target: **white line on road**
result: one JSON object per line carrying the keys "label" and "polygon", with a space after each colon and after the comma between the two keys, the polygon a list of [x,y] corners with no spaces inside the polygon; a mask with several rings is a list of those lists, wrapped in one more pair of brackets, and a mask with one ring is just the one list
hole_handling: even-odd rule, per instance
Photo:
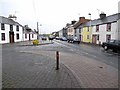
{"label": "white line on road", "polygon": [[[79,54],[82,53],[83,54],[94,57],[95,59],[97,56],[90,54],[86,52],[77,50],[75,49],[71,49],[71,51],[78,51],[75,53]],[[68,48],[72,48],[70,46],[64,45],[58,42],[57,43],[64,46]],[[79,53],[79,52],[80,52],[80,53]]]}

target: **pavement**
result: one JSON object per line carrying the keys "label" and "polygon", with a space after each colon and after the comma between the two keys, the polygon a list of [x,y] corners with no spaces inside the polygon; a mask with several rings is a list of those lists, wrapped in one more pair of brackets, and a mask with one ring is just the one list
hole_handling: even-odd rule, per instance
{"label": "pavement", "polygon": [[111,66],[106,64],[84,56],[83,54],[77,54],[73,52],[73,53],[64,52],[63,53],[61,49],[60,56],[60,69],[58,70],[54,69],[56,68],[55,51],[49,50],[40,50],[44,47],[34,46],[36,47],[30,46],[26,47],[22,46],[24,47],[17,47],[12,49],[13,54],[8,52],[11,52],[11,50],[6,51],[6,50],[2,52],[6,54],[7,51],[7,55],[3,56],[3,88],[110,88],[117,89],[118,87],[118,70],[115,68]]}
{"label": "pavement", "polygon": [[[45,55],[40,55],[28,52],[21,52],[19,45],[23,45],[23,43],[17,43],[13,44],[9,44],[3,45],[2,54],[2,85],[3,89],[6,88],[80,88],[80,84],[78,80],[74,75],[64,64],[60,63],[60,69],[58,70],[56,70],[56,61],[54,57],[54,59]],[[28,43],[29,42],[24,42],[24,44]],[[36,47],[32,46],[30,47],[34,47],[34,48]]]}

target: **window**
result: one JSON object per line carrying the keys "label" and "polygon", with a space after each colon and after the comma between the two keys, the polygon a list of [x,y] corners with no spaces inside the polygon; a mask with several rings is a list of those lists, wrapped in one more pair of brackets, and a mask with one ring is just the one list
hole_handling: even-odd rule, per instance
{"label": "window", "polygon": [[99,35],[97,35],[97,40],[99,40]]}
{"label": "window", "polygon": [[5,33],[1,33],[1,40],[4,41],[5,41]]}
{"label": "window", "polygon": [[107,25],[107,29],[105,30],[110,31],[111,31],[111,23],[108,23]]}
{"label": "window", "polygon": [[99,25],[97,25],[96,28],[96,32],[99,32]]}
{"label": "window", "polygon": [[16,31],[19,31],[19,26],[17,24],[16,29]]}
{"label": "window", "polygon": [[25,38],[27,38],[27,34],[25,34]]}
{"label": "window", "polygon": [[75,34],[77,32],[75,28]]}
{"label": "window", "polygon": [[87,32],[89,32],[89,27],[87,27]]}
{"label": "window", "polygon": [[19,34],[16,34],[17,41],[19,38]]}
{"label": "window", "polygon": [[1,30],[5,30],[5,26],[2,22],[1,25]]}
{"label": "window", "polygon": [[34,38],[34,34],[32,34],[32,38]]}
{"label": "window", "polygon": [[81,28],[79,28],[79,33],[81,33]]}
{"label": "window", "polygon": [[83,28],[82,27],[81,32],[83,32]]}
{"label": "window", "polygon": [[88,34],[87,37],[88,40],[90,38]]}
{"label": "window", "polygon": [[111,41],[111,35],[107,34],[106,37],[106,38],[107,43],[110,39]]}
{"label": "window", "polygon": [[13,31],[13,25],[10,25],[10,31]]}

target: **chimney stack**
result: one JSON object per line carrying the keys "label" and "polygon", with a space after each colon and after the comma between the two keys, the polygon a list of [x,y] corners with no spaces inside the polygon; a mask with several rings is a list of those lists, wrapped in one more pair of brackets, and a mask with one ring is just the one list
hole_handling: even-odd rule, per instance
{"label": "chimney stack", "polygon": [[84,23],[88,21],[88,20],[84,18],[86,17],[79,17],[79,21],[80,23]]}
{"label": "chimney stack", "polygon": [[105,13],[101,13],[100,15],[100,19],[102,19],[106,17],[106,14]]}
{"label": "chimney stack", "polygon": [[71,21],[71,24],[73,24],[77,21],[73,20],[75,21]]}

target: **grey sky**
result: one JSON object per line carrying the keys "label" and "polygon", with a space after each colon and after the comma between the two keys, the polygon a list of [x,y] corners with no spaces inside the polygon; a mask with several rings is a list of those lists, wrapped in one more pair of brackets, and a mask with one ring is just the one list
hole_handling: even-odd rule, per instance
{"label": "grey sky", "polygon": [[[18,16],[17,21],[23,25],[28,24],[31,28],[35,28],[36,30],[36,22],[38,21],[39,23],[39,28],[41,33],[49,33],[55,31],[57,31],[63,28],[66,24],[66,23],[70,23],[73,20],[78,20],[80,16],[83,16],[87,18],[90,18],[88,14],[88,13],[92,13],[91,14],[92,19],[96,19],[99,18],[98,11],[97,9],[106,13],[108,15],[106,16],[114,14],[118,12],[118,1],[120,1],[120,0],[0,0],[0,15],[8,17],[9,14],[16,14],[17,18]],[[40,25],[41,23],[42,25],[41,27]]]}

